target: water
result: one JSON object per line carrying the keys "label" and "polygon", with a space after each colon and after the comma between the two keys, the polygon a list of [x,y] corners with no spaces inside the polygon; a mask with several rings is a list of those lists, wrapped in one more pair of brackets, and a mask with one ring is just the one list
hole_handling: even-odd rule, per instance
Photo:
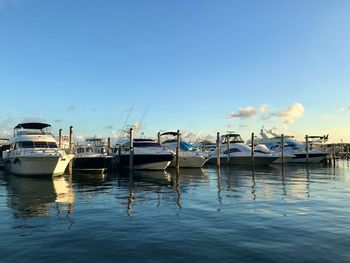
{"label": "water", "polygon": [[179,176],[172,170],[165,172],[135,172],[132,176],[127,172],[116,172],[105,176],[99,175],[77,174],[55,178],[26,178],[0,173],[0,262],[60,262],[64,261],[85,262],[318,262],[350,262],[350,170],[348,161],[339,161],[336,168],[319,165],[307,166],[289,165],[283,170],[280,166],[252,169],[245,167],[222,167],[219,174],[214,166],[200,170],[181,170]]}

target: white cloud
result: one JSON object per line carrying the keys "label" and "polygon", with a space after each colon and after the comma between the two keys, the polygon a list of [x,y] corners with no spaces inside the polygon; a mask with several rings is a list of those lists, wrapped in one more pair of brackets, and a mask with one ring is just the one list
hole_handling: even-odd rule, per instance
{"label": "white cloud", "polygon": [[248,107],[240,108],[239,109],[237,113],[231,113],[227,115],[227,118],[231,119],[234,118],[250,118],[256,115],[258,111],[254,108],[249,106]]}
{"label": "white cloud", "polygon": [[338,108],[338,111],[341,112],[345,112],[350,111],[350,106],[348,107],[344,107]]}
{"label": "white cloud", "polygon": [[264,104],[255,108],[250,106],[239,108],[238,112],[228,114],[227,117],[228,119],[237,118],[245,119],[250,118],[255,116],[259,113],[264,113],[268,111],[269,107],[269,106]]}
{"label": "white cloud", "polygon": [[300,103],[294,103],[287,108],[283,110],[278,112],[272,113],[272,116],[276,116],[280,118],[284,121],[284,124],[290,124],[294,122],[298,119],[302,117],[304,113],[304,106]]}
{"label": "white cloud", "polygon": [[258,111],[262,113],[264,113],[268,111],[269,110],[269,106],[264,104],[262,106],[261,104],[258,108]]}

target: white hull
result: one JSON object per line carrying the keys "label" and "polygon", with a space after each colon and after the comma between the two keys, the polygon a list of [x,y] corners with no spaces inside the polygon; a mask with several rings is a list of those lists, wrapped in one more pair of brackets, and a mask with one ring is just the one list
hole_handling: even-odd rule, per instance
{"label": "white hull", "polygon": [[[186,168],[199,168],[203,167],[207,160],[203,157],[197,156],[192,156],[190,157],[179,157],[179,167]],[[176,161],[175,159],[171,161],[170,166],[171,167],[176,167]]]}
{"label": "white hull", "polygon": [[16,156],[8,158],[5,163],[6,169],[10,172],[14,174],[21,175],[55,175],[53,176],[63,175],[69,163],[72,159],[74,155],[66,155],[64,158],[59,156],[54,155],[52,156]]}
{"label": "white hull", "polygon": [[162,162],[155,162],[142,164],[136,165],[134,165],[134,169],[137,170],[164,170],[169,166],[170,162],[171,161],[164,161]]}

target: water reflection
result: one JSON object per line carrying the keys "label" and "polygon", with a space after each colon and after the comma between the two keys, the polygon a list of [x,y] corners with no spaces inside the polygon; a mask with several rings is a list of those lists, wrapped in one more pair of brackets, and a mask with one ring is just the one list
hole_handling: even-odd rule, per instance
{"label": "water reflection", "polygon": [[209,170],[214,176],[216,174],[218,199],[220,205],[224,199],[240,199],[263,200],[294,198],[310,198],[310,194],[312,181],[310,177],[311,170],[317,174],[317,171],[325,168],[323,167],[295,166],[279,166],[257,167],[254,168],[234,166],[228,167],[222,167],[218,171],[217,169]]}
{"label": "water reflection", "polygon": [[66,177],[42,178],[22,177],[9,174],[3,177],[6,182],[6,186],[8,193],[8,205],[13,211],[15,218],[27,218],[39,216],[50,216],[52,212],[51,208],[56,208],[57,213],[65,212],[68,214],[72,213],[74,202],[74,195],[72,185]]}
{"label": "water reflection", "polygon": [[[155,202],[157,207],[161,207],[161,203],[163,202],[167,205],[176,204],[177,208],[181,210],[182,208],[182,195],[191,189],[197,187],[201,184],[209,182],[208,174],[203,169],[183,169],[179,171],[174,169],[167,171],[136,171],[130,172],[122,171],[115,174],[115,179],[119,188],[128,189],[128,194],[126,198],[124,195],[124,200],[127,199],[127,212],[130,216],[133,213],[135,205],[140,205],[147,202]],[[118,195],[117,199],[122,199],[120,195]]]}

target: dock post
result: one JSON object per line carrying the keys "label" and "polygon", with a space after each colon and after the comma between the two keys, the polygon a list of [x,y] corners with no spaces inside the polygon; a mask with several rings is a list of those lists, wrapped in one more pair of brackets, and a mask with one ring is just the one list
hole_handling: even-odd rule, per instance
{"label": "dock post", "polygon": [[58,145],[58,149],[61,149],[62,145],[62,129],[59,129]]}
{"label": "dock post", "polygon": [[130,134],[129,132],[130,139],[129,137],[130,142],[129,147],[129,167],[130,171],[133,171],[134,163],[134,149],[133,142],[134,138],[132,137],[134,137],[133,132],[133,128],[130,128]]}
{"label": "dock post", "polygon": [[305,146],[306,150],[306,162],[309,163],[309,140],[308,135],[305,136],[306,144],[306,148]]}
{"label": "dock post", "polygon": [[110,153],[111,141],[110,137],[108,137],[107,142],[107,154],[110,155]]}
{"label": "dock post", "polygon": [[69,153],[72,154],[74,153],[74,135],[73,126],[70,126],[69,135]]}
{"label": "dock post", "polygon": [[254,167],[254,133],[252,133],[251,136],[251,154],[252,164]]}
{"label": "dock post", "polygon": [[336,158],[336,154],[335,145],[333,142],[333,165],[335,168]]}
{"label": "dock post", "polygon": [[283,167],[284,165],[284,134],[281,134],[281,163]]}
{"label": "dock post", "polygon": [[177,139],[176,150],[176,160],[175,158],[176,164],[176,169],[178,172],[179,168],[179,156],[180,140],[180,130],[177,130],[177,136],[176,141]]}
{"label": "dock post", "polygon": [[227,134],[227,164],[230,165],[230,144],[229,137]]}
{"label": "dock post", "polygon": [[157,137],[158,142],[160,145],[161,141],[160,136],[160,132],[158,132]]}
{"label": "dock post", "polygon": [[349,160],[349,144],[347,144],[346,149],[346,159]]}
{"label": "dock post", "polygon": [[216,164],[217,162],[217,166],[219,169],[220,165],[220,134],[218,131],[217,134],[216,146],[217,154],[217,160]]}

